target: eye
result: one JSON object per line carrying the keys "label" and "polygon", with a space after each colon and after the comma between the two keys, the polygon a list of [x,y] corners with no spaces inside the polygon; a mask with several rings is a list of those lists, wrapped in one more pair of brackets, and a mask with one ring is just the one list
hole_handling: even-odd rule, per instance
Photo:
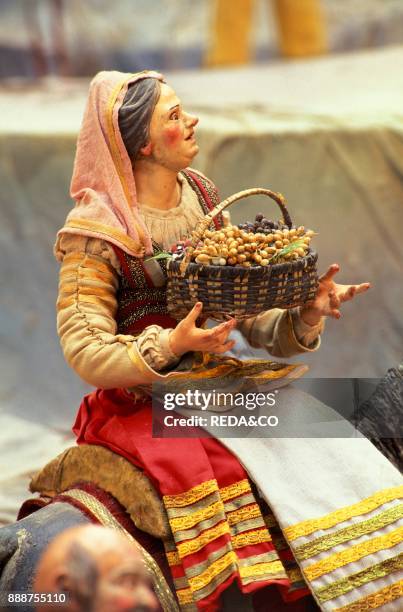
{"label": "eye", "polygon": [[170,119],[173,120],[178,120],[180,115],[179,112],[179,110],[174,110],[170,115]]}

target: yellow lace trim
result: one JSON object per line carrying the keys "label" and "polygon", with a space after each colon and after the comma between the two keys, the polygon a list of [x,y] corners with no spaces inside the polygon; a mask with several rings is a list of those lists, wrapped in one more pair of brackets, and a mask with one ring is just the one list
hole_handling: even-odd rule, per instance
{"label": "yellow lace trim", "polygon": [[351,547],[339,553],[335,553],[303,569],[306,577],[310,580],[313,580],[338,568],[358,560],[365,556],[369,555],[384,549],[393,547],[402,542],[403,534],[403,526],[386,534],[361,543]]}
{"label": "yellow lace trim", "polygon": [[286,578],[286,573],[283,565],[281,561],[274,561],[272,562],[264,563],[260,563],[255,565],[244,567],[239,567],[239,573],[242,578],[248,578],[256,576],[260,576],[264,574],[282,574]]}
{"label": "yellow lace trim", "polygon": [[182,559],[186,556],[194,553],[198,551],[206,545],[221,536],[229,533],[229,527],[226,521],[204,531],[198,536],[196,538],[182,542],[177,545],[179,555]]}
{"label": "yellow lace trim", "polygon": [[370,512],[382,505],[395,499],[403,497],[403,486],[399,486],[379,491],[373,495],[355,504],[339,509],[320,518],[307,520],[286,528],[283,531],[288,540],[292,541],[298,538],[309,534],[321,529],[327,529],[337,524],[356,516]]}
{"label": "yellow lace trim", "polygon": [[377,580],[392,573],[403,569],[403,553],[393,558],[390,558],[377,564],[371,566],[361,571],[339,580],[317,590],[316,595],[320,602],[324,602],[341,596],[355,588],[357,588],[369,582]]}
{"label": "yellow lace trim", "polygon": [[251,531],[232,536],[231,538],[232,544],[234,548],[241,548],[245,546],[253,545],[267,542],[271,541],[271,537],[266,529],[260,529],[255,531]]}
{"label": "yellow lace trim", "polygon": [[190,587],[193,592],[202,589],[207,585],[219,574],[231,565],[234,565],[234,571],[236,571],[237,558],[234,552],[230,551],[212,563],[203,571],[197,576],[188,578]]}
{"label": "yellow lace trim", "polygon": [[214,479],[209,481],[206,481],[194,487],[183,493],[176,495],[167,495],[163,496],[163,501],[166,508],[174,508],[183,507],[194,503],[205,497],[215,491],[218,491],[218,486],[217,481]]}
{"label": "yellow lace trim", "polygon": [[363,598],[357,600],[352,603],[336,609],[335,612],[367,612],[385,605],[386,604],[396,600],[403,596],[403,579],[374,593]]}
{"label": "yellow lace trim", "polygon": [[217,502],[197,511],[190,514],[188,516],[172,518],[169,521],[171,528],[174,533],[179,531],[188,529],[194,527],[198,523],[211,517],[218,513],[222,513],[222,518],[225,519],[223,503],[220,501]]}
{"label": "yellow lace trim", "polygon": [[242,494],[249,493],[251,492],[251,488],[248,479],[243,480],[235,483],[226,487],[220,488],[220,494],[223,501],[225,502],[229,500]]}
{"label": "yellow lace trim", "polygon": [[185,588],[187,589],[182,589],[177,591],[177,596],[181,607],[185,605],[193,603],[194,601],[192,592],[190,588]]}
{"label": "yellow lace trim", "polygon": [[403,503],[389,509],[370,519],[342,529],[329,535],[323,536],[296,548],[294,552],[295,556],[300,560],[304,560],[323,552],[343,543],[381,529],[390,524],[396,521],[403,516]]}
{"label": "yellow lace trim", "polygon": [[264,523],[259,506],[255,502],[255,504],[245,507],[240,508],[227,514],[227,518],[230,525],[235,525],[235,524],[245,520],[249,520],[255,518],[262,518],[262,526]]}
{"label": "yellow lace trim", "polygon": [[173,551],[169,552],[165,552],[168,563],[170,567],[175,566],[181,564],[181,560],[178,553],[176,551]]}

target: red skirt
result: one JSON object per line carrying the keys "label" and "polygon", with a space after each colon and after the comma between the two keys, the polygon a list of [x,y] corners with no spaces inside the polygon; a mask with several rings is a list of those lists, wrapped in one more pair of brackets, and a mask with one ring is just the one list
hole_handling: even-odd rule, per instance
{"label": "red skirt", "polygon": [[[257,502],[246,472],[237,459],[215,438],[152,438],[152,401],[135,402],[132,395],[124,389],[98,390],[83,398],[73,429],[79,443],[102,445],[122,456],[144,471],[161,495],[168,517],[173,535],[172,542],[166,543],[166,552],[179,601],[182,607],[193,604],[200,610],[219,610],[220,595],[235,579],[242,593],[255,593],[256,610],[308,610],[305,600],[296,602],[310,593],[302,581],[290,578],[290,567],[296,568],[290,549],[282,547],[280,553],[274,545],[264,512]],[[269,585],[277,585],[281,595],[269,596]]]}

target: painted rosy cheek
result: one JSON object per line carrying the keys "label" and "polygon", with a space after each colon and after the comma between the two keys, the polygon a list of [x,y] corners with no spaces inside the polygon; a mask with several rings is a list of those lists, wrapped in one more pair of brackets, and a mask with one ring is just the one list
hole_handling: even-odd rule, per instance
{"label": "painted rosy cheek", "polygon": [[178,125],[174,125],[166,128],[164,132],[164,139],[167,145],[171,147],[175,146],[183,137],[183,135],[181,129]]}

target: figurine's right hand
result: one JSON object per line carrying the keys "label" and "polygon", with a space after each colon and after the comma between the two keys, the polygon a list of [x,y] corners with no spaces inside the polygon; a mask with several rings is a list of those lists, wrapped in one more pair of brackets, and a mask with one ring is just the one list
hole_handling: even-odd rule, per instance
{"label": "figurine's right hand", "polygon": [[179,322],[175,329],[170,332],[169,339],[170,349],[178,356],[180,356],[189,351],[199,351],[217,353],[223,353],[231,349],[234,345],[236,341],[228,341],[228,335],[236,325],[236,319],[231,319],[211,329],[203,329],[196,326],[196,320],[201,315],[203,304],[199,301],[183,320]]}

